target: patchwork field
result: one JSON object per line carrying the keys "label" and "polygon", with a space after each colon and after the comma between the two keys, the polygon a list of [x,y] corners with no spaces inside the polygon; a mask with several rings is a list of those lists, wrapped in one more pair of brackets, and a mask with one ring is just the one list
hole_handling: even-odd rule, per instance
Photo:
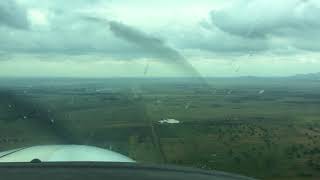
{"label": "patchwork field", "polygon": [[[320,179],[320,81],[290,78],[248,78],[215,78],[207,79],[205,84],[196,79],[181,79],[177,78],[131,79],[120,78],[106,79],[0,79],[0,150],[6,150],[19,147],[43,144],[86,144],[113,150],[127,155],[140,162],[173,164],[238,173],[263,179]],[[176,124],[158,123],[163,119],[175,119],[181,122]]]}

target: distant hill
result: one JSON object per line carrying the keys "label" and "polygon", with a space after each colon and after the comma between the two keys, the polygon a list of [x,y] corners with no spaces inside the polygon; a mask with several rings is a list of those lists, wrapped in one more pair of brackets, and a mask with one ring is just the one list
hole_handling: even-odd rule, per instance
{"label": "distant hill", "polygon": [[293,78],[304,79],[315,79],[319,80],[320,78],[320,72],[316,72],[318,73],[313,73],[303,74],[299,74],[292,76]]}

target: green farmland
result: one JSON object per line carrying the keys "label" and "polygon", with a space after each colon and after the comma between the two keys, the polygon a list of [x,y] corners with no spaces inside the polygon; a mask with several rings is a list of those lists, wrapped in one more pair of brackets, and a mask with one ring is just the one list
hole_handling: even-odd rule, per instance
{"label": "green farmland", "polygon": [[[126,155],[140,162],[149,163],[163,163],[226,171],[263,179],[320,179],[320,81],[290,78],[248,78],[211,78],[206,80],[206,84],[200,83],[197,79],[161,78],[147,79],[73,79],[0,79],[0,151],[27,146],[45,144],[81,144],[92,145],[116,151]],[[158,123],[163,119],[177,119],[180,123],[175,124]]]}

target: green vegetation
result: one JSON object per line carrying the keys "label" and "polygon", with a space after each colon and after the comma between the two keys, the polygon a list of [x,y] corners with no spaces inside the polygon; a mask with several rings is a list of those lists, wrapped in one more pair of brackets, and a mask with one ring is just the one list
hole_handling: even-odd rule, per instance
{"label": "green vegetation", "polygon": [[[141,162],[174,164],[227,171],[265,179],[320,179],[320,81],[289,78],[224,78],[208,79],[208,85],[201,84],[195,79],[170,79],[49,79],[0,79],[1,92],[0,97],[0,151],[18,147],[43,144],[72,143],[92,145],[114,150],[127,155]],[[164,118],[173,118],[182,122],[178,124],[160,124],[158,121]]]}

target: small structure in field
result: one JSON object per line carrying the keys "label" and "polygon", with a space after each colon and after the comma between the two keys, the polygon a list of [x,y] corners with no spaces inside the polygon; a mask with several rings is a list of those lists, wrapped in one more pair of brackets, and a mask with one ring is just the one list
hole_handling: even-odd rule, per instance
{"label": "small structure in field", "polygon": [[161,124],[167,124],[165,123],[170,124],[178,124],[181,122],[179,120],[173,119],[163,119],[159,121],[157,121]]}

